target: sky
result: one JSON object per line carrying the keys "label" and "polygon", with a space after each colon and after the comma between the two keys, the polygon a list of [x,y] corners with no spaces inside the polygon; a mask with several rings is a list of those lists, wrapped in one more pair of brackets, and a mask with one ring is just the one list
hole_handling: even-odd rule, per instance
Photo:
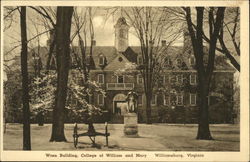
{"label": "sky", "polygon": [[[100,7],[98,8],[92,8],[93,22],[94,29],[95,35],[96,46],[114,46],[115,40],[115,31],[114,26],[119,18],[122,16],[121,7]],[[12,21],[5,19],[4,24],[3,41],[3,45],[5,65],[10,67],[13,65],[15,57],[20,55],[21,46],[20,35],[20,18],[19,20],[20,15],[18,11],[19,10],[15,10],[11,19]],[[27,7],[27,32],[28,40],[32,39],[35,36],[39,33],[42,33],[49,30],[45,28],[44,22],[39,14],[35,11],[29,7]],[[28,50],[35,47],[39,45],[42,46],[47,46],[47,41],[49,37],[49,33],[47,32],[34,39],[28,43]],[[133,28],[131,26],[129,32],[129,46],[139,46],[140,44],[138,38],[134,34]],[[74,9],[83,17],[84,13],[85,13],[86,7],[78,7]],[[78,46],[78,41],[76,38],[73,42],[73,45]],[[72,22],[72,26],[71,35],[74,31],[74,26]],[[4,13],[8,12],[4,7]],[[113,11],[115,11],[113,14],[107,14]],[[56,22],[55,17],[53,22]],[[74,21],[73,17],[71,21]],[[88,45],[90,44],[88,41]],[[7,28],[5,27],[10,26]]]}
{"label": "sky", "polygon": [[[96,45],[99,46],[114,46],[114,26],[118,18],[121,17],[121,12],[118,8],[114,14],[107,16],[107,10],[104,8],[99,8],[94,11],[93,15],[93,22],[95,35]],[[17,42],[20,41],[20,30],[19,13],[15,11],[14,20],[10,28],[4,31],[4,43],[5,47],[10,48],[16,45]],[[37,19],[37,13],[32,10],[33,9],[27,8],[27,19],[28,35],[28,39],[33,37],[33,36],[37,34],[37,32],[33,24],[36,23],[38,27],[38,33],[41,33],[45,31],[44,26],[42,23],[41,19]],[[130,28],[129,41],[129,45],[132,46],[137,46],[139,45],[139,41],[137,37],[133,34],[133,28]],[[48,39],[48,34],[44,34],[39,37],[40,39],[40,44],[41,46],[45,46]],[[77,46],[77,40],[72,43]],[[84,10],[84,8],[80,8],[80,10]],[[10,22],[6,21],[5,23],[7,24]],[[33,43],[37,43],[34,40]],[[179,41],[180,42],[183,40]]]}
{"label": "sky", "polygon": [[[119,15],[115,15],[111,16],[106,20],[106,15],[97,12],[93,18],[93,22],[95,35],[96,45],[101,46],[113,46],[114,44],[114,26]],[[19,14],[20,13],[16,12],[15,20],[12,24],[10,28],[4,32],[4,43],[8,48],[8,46],[12,46],[18,41],[20,41],[20,31],[19,18],[17,14]],[[33,21],[36,23],[40,23],[34,17],[35,13],[31,9],[27,9],[27,17],[28,37],[32,38],[32,35],[36,35],[36,31],[32,22]],[[129,44],[132,45],[139,45],[138,39],[132,34],[129,34]],[[47,34],[43,34],[40,38],[40,45],[45,46],[48,39],[48,35]],[[39,27],[39,33],[41,33],[46,30],[42,27]],[[72,43],[77,45],[76,41]]]}

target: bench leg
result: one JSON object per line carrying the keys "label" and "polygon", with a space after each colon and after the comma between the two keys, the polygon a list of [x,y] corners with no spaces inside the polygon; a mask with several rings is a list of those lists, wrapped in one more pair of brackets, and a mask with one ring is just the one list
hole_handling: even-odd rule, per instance
{"label": "bench leg", "polygon": [[108,148],[108,136],[106,134],[106,145]]}
{"label": "bench leg", "polygon": [[74,138],[74,147],[77,148],[78,141],[78,137],[76,135]]}
{"label": "bench leg", "polygon": [[78,130],[77,125],[77,123],[75,123],[73,134],[74,146],[76,148],[77,148],[78,140],[78,135],[77,128]]}
{"label": "bench leg", "polygon": [[95,146],[95,135],[92,140],[92,137],[89,136],[90,140],[92,141],[92,145]]}

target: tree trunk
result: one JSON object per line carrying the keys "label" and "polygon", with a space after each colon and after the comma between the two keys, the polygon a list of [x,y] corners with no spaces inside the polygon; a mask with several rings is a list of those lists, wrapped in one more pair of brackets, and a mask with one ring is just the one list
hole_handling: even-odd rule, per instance
{"label": "tree trunk", "polygon": [[28,54],[27,48],[27,44],[26,17],[26,7],[21,7],[20,17],[21,31],[21,64],[22,82],[22,91],[23,109],[23,150],[31,150],[31,146],[30,127],[30,118],[29,99],[28,78],[27,56]]}
{"label": "tree trunk", "polygon": [[151,115],[151,95],[150,94],[146,94],[146,123],[148,124],[152,124]]}
{"label": "tree trunk", "polygon": [[[209,125],[209,119],[208,102],[208,97],[209,89],[208,91],[209,83],[205,84],[205,83],[201,81],[201,84],[199,86],[199,91],[198,95],[199,99],[199,112],[198,131],[196,139],[210,140],[213,139],[210,132]],[[200,76],[203,78],[206,76]]]}
{"label": "tree trunk", "polygon": [[69,71],[70,49],[70,38],[71,20],[73,11],[73,7],[58,7],[57,10],[57,14],[56,35],[56,42],[57,70],[57,88],[56,93],[55,106],[53,110],[53,116],[52,135],[50,141],[55,141],[59,142],[62,141],[66,141],[66,139],[64,133],[64,123],[65,107],[67,91],[68,75]]}
{"label": "tree trunk", "polygon": [[224,17],[225,7],[219,7],[216,14],[216,20],[214,20],[214,8],[211,8],[208,10],[209,14],[209,33],[210,37],[209,46],[209,51],[208,56],[209,56],[207,65],[206,67],[203,58],[204,54],[203,49],[203,41],[202,34],[204,33],[203,29],[203,25],[204,7],[196,7],[197,15],[196,22],[197,20],[196,31],[194,31],[191,15],[191,9],[188,7],[184,9],[186,13],[186,19],[190,36],[191,38],[193,49],[196,60],[197,69],[198,75],[198,81],[199,113],[198,115],[199,119],[199,123],[198,128],[197,139],[202,139],[211,140],[212,138],[209,128],[209,118],[208,103],[208,99],[210,83],[214,68],[215,51],[216,47],[217,40],[219,36],[219,31],[221,30],[222,24]]}

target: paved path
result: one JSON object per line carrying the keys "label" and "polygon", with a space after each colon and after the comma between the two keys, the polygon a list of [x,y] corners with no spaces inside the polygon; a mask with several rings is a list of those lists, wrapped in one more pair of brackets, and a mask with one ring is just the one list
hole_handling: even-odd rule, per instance
{"label": "paved path", "polygon": [[127,150],[144,150],[151,151],[168,150],[166,147],[154,139],[158,138],[157,137],[155,134],[155,136],[147,134],[144,134],[140,133],[140,125],[139,128],[139,137],[133,138],[129,138],[123,135],[123,125],[121,124],[117,125],[110,126],[113,127],[114,131],[112,131],[112,135],[110,138],[111,142],[112,142],[119,147],[120,147]]}

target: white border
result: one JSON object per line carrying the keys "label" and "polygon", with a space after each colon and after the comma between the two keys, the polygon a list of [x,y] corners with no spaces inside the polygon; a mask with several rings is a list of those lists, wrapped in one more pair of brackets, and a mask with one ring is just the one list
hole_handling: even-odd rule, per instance
{"label": "white border", "polygon": [[[249,10],[248,1],[199,1],[195,0],[193,1],[44,1],[2,1],[1,8],[1,20],[3,19],[3,6],[29,5],[36,6],[42,5],[46,4],[46,6],[58,6],[56,5],[65,6],[133,6],[196,6],[239,6],[241,9],[241,52],[241,67],[240,83],[241,87],[240,96],[241,101],[240,104],[241,109],[240,110],[240,152],[190,152],[191,153],[205,154],[205,157],[201,158],[187,158],[186,154],[189,153],[184,151],[176,152],[167,152],[157,151],[157,153],[180,154],[185,155],[185,158],[155,158],[154,151],[146,152],[148,151],[140,151],[141,154],[147,154],[147,159],[135,158],[81,158],[80,155],[84,152],[86,153],[99,155],[108,152],[100,151],[31,151],[3,151],[3,119],[1,116],[1,160],[10,161],[59,161],[67,161],[71,160],[76,161],[142,161],[204,161],[249,161]],[[78,154],[80,158],[74,159],[76,158],[46,158],[45,155],[46,152],[55,153],[57,154],[62,153],[69,153]],[[3,50],[1,50],[1,83],[3,82]],[[120,154],[135,153],[134,151],[111,151],[114,153]],[[3,99],[1,96],[1,107],[3,107]],[[1,95],[3,92],[3,85],[1,84]],[[3,37],[3,30],[2,28],[1,33],[2,39]],[[3,111],[1,108],[1,115],[3,115]],[[3,39],[1,40],[1,44],[3,45]],[[3,27],[3,20],[1,24]]]}

